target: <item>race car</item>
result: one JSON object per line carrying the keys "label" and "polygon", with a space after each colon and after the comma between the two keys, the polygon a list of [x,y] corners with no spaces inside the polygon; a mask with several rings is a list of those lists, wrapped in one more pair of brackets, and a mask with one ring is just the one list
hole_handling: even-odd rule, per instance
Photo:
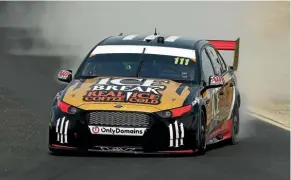
{"label": "race car", "polygon": [[[144,153],[194,153],[205,154],[208,145],[222,141],[234,144],[238,144],[240,95],[237,85],[236,71],[238,66],[239,40],[209,40],[189,38],[181,36],[163,36],[156,33],[149,35],[123,35],[111,36],[103,40],[93,47],[81,63],[74,75],[72,70],[61,70],[58,75],[58,80],[68,83],[64,89],[56,94],[53,101],[49,126],[49,150],[54,153],[72,151],[93,152]],[[233,66],[228,66],[219,51],[234,51]]]}

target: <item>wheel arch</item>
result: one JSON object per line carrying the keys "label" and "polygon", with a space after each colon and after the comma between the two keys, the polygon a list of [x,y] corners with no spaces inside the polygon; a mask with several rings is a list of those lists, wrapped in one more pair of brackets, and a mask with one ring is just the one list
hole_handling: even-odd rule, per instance
{"label": "wheel arch", "polygon": [[239,108],[241,105],[241,96],[238,88],[235,88],[235,92],[236,102],[235,102],[238,106]]}

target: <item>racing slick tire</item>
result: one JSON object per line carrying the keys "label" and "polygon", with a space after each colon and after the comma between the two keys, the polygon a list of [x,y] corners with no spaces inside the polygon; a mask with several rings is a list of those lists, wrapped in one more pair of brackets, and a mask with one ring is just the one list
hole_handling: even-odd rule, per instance
{"label": "racing slick tire", "polygon": [[232,124],[231,129],[231,136],[230,138],[226,140],[227,144],[232,145],[238,144],[239,125],[239,105],[237,101],[236,103],[233,110],[231,118],[232,123],[230,124]]}
{"label": "racing slick tire", "polygon": [[200,120],[198,124],[198,133],[197,150],[197,154],[202,155],[204,155],[206,152],[206,138],[205,123],[206,125],[205,114],[203,110],[201,112]]}

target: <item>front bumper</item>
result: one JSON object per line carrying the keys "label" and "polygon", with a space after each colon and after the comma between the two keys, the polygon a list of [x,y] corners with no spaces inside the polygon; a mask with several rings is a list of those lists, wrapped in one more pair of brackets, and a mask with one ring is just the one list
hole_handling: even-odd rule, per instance
{"label": "front bumper", "polygon": [[[98,124],[93,124],[88,119],[87,112],[82,112],[75,115],[67,114],[62,112],[56,108],[55,108],[52,114],[49,130],[49,148],[52,150],[62,149],[60,150],[81,150],[99,152],[110,152],[143,154],[148,153],[191,153],[196,148],[197,126],[198,126],[199,114],[191,113],[185,116],[175,119],[164,119],[152,114],[146,114],[150,117],[148,125],[145,128],[143,125],[144,130],[142,134],[131,133],[132,131],[122,131],[126,133],[113,134],[109,129],[124,128],[137,128],[126,125],[108,126],[102,133],[100,129],[105,126]],[[98,126],[98,131],[91,129]]]}

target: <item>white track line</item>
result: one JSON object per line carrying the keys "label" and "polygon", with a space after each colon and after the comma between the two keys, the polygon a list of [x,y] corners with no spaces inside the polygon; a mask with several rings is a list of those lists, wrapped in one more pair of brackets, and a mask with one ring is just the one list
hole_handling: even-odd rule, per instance
{"label": "white track line", "polygon": [[254,117],[259,119],[260,120],[264,121],[276,126],[286,130],[290,131],[290,128],[285,125],[278,122],[272,119],[260,114],[253,112],[249,112],[250,115]]}

